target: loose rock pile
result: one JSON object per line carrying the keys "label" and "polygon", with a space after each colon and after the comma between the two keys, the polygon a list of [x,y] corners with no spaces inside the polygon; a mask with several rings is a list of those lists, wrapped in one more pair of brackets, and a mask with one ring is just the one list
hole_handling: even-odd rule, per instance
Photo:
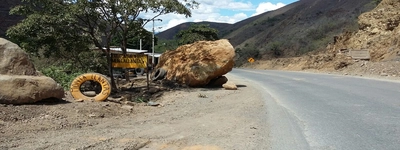
{"label": "loose rock pile", "polygon": [[337,53],[341,49],[352,49],[356,50],[361,49],[366,49],[370,50],[371,56],[371,60],[375,62],[378,61],[388,61],[398,59],[400,58],[400,41],[400,26],[399,28],[400,20],[400,0],[383,0],[376,8],[369,12],[364,13],[360,15],[358,20],[359,26],[359,30],[356,32],[347,32],[337,37],[336,41],[333,45],[329,46],[330,52]]}

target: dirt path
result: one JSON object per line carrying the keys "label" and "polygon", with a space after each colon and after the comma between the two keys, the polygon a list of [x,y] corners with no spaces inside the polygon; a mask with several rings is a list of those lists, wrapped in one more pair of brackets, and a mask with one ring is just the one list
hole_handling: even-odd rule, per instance
{"label": "dirt path", "polygon": [[[158,107],[139,105],[133,107],[132,111],[128,111],[119,105],[108,102],[95,103],[90,102],[59,104],[63,106],[36,106],[24,109],[41,109],[40,113],[33,118],[14,121],[0,120],[0,149],[97,149],[132,149],[155,150],[192,150],[205,149],[210,150],[268,149],[268,127],[266,121],[266,107],[260,93],[248,82],[239,80],[228,74],[228,79],[239,85],[239,90],[231,91],[218,88],[214,89],[187,89],[165,93],[162,99],[158,101],[162,106]],[[107,111],[91,112],[85,112],[85,107],[98,107],[98,110],[111,109],[119,109],[120,112],[109,111],[113,114],[105,113]],[[18,106],[0,106],[0,110],[5,109]]]}

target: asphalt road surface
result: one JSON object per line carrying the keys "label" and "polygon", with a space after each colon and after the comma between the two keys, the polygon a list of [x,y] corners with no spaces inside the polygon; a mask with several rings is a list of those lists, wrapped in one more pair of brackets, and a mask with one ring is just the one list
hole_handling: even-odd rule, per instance
{"label": "asphalt road surface", "polygon": [[244,80],[252,81],[262,91],[268,111],[268,121],[271,128],[270,140],[272,149],[287,150],[298,150],[302,149],[323,150],[400,150],[400,82],[396,81],[381,80],[355,77],[321,74],[279,71],[234,69],[230,74],[234,75]]}

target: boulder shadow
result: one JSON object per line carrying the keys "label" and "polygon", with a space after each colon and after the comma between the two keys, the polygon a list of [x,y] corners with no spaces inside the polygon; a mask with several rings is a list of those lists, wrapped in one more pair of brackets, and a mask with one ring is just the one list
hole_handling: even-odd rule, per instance
{"label": "boulder shadow", "polygon": [[222,87],[209,86],[207,87],[200,87],[196,89],[200,89],[200,91],[215,91],[225,89]]}
{"label": "boulder shadow", "polygon": [[66,100],[54,98],[47,98],[31,104],[26,104],[29,105],[52,105],[65,104],[72,103]]}
{"label": "boulder shadow", "polygon": [[240,85],[235,85],[239,88],[248,87],[246,85],[242,85],[238,84]]}

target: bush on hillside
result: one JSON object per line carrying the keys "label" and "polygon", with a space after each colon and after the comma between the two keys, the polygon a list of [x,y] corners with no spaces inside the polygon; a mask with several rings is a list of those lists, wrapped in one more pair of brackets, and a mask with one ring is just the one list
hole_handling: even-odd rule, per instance
{"label": "bush on hillside", "polygon": [[236,48],[235,51],[236,55],[235,56],[235,66],[241,66],[245,64],[246,63],[248,63],[248,59],[251,58],[252,58],[256,59],[261,57],[259,50],[258,50],[253,46],[249,46],[247,43],[244,48]]}
{"label": "bush on hillside", "polygon": [[102,57],[101,52],[90,51],[86,52],[82,52],[76,55],[75,59],[67,58],[63,58],[65,59],[53,57],[46,58],[34,57],[32,59],[36,67],[40,71],[45,75],[52,78],[64,87],[64,89],[69,89],[70,84],[74,78],[81,74],[89,72],[94,72],[104,74],[108,74],[108,70],[107,65],[106,58]]}
{"label": "bush on hillside", "polygon": [[76,72],[72,73],[68,71],[65,71],[63,67],[61,66],[50,66],[46,68],[42,68],[40,71],[45,75],[52,78],[53,79],[62,86],[65,90],[69,89],[71,83],[74,79],[76,77],[79,75],[85,73],[83,72]]}

